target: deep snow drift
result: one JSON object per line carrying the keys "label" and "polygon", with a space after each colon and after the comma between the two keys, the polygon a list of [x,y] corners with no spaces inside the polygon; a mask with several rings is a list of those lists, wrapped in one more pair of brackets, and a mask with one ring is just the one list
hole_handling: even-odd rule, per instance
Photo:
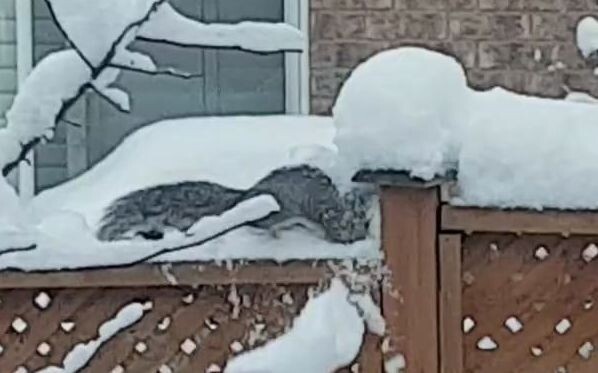
{"label": "deep snow drift", "polygon": [[335,140],[340,156],[351,171],[362,168],[388,168],[407,172],[413,176],[425,179],[441,176],[449,169],[458,170],[459,197],[452,202],[456,204],[516,208],[598,209],[598,126],[593,122],[598,116],[598,106],[585,103],[525,96],[498,88],[485,91],[476,91],[467,87],[462,69],[454,58],[436,52],[415,48],[403,48],[380,53],[356,69],[345,84],[334,109],[334,120],[339,132]]}
{"label": "deep snow drift", "polygon": [[[269,198],[259,198],[212,219],[201,219],[189,238],[181,234],[170,234],[160,241],[142,241],[100,242],[93,236],[104,209],[117,198],[132,191],[160,184],[191,180],[200,180],[216,182],[229,187],[247,188],[274,169],[282,166],[306,163],[326,168],[331,166],[331,158],[337,153],[333,143],[334,129],[330,118],[314,117],[271,116],[267,117],[241,117],[193,118],[167,121],[151,125],[131,135],[115,151],[89,171],[70,181],[40,194],[24,210],[24,218],[33,223],[26,229],[14,229],[4,235],[0,230],[0,253],[10,238],[12,247],[23,247],[35,242],[38,246],[36,250],[0,255],[0,269],[15,268],[26,270],[45,270],[127,265],[167,249],[192,244],[242,223],[263,217],[278,207]],[[379,220],[376,207],[372,211],[371,238],[348,245],[332,244],[302,229],[285,231],[278,239],[259,229],[241,227],[203,245],[149,259],[154,262],[183,261],[265,260],[285,261],[299,259],[379,258]],[[14,195],[10,188],[0,188],[0,197]],[[5,198],[18,204],[16,198]]]}

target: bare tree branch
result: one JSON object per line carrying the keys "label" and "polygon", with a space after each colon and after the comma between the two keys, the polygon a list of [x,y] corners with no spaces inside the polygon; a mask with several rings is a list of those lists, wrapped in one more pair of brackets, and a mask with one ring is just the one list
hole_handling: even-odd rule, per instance
{"label": "bare tree branch", "polygon": [[221,237],[231,232],[244,226],[246,226],[251,222],[245,221],[244,222],[234,225],[223,230],[195,242],[183,245],[170,248],[165,248],[156,252],[131,262],[110,266],[110,268],[127,268],[131,267],[148,262],[153,259],[162,256],[189,249],[195,247],[204,245]]}
{"label": "bare tree branch", "polygon": [[25,247],[19,248],[11,248],[3,250],[0,250],[0,256],[6,255],[19,252],[23,252],[32,251],[38,248],[36,244]]}
{"label": "bare tree branch", "polygon": [[136,27],[139,27],[149,20],[154,12],[156,12],[161,5],[167,2],[167,0],[158,0],[154,3],[153,3],[149,10],[144,17],[139,20],[134,22],[127,26],[119,36],[112,44],[108,52],[102,61],[97,68],[92,68],[92,80],[98,77],[104,68],[105,68],[111,63],[115,56],[118,50],[118,47],[128,33]]}
{"label": "bare tree branch", "polygon": [[164,75],[171,76],[184,79],[191,79],[205,76],[199,73],[190,73],[172,68],[152,70],[143,69],[125,65],[112,63],[107,67],[117,68],[125,71],[129,71],[144,74],[155,76]]}

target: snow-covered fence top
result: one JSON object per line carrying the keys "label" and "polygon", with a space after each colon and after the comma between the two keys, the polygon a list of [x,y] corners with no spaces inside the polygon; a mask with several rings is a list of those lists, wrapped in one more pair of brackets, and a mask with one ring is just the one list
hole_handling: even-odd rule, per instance
{"label": "snow-covered fence top", "polygon": [[[498,88],[482,91],[469,89],[463,67],[452,57],[428,50],[407,47],[380,53],[356,68],[342,88],[334,109],[334,119],[337,130],[335,141],[349,174],[362,169],[390,169],[407,172],[412,177],[427,180],[453,172],[457,174],[459,194],[451,203],[460,205],[514,208],[598,209],[598,127],[595,122],[598,112],[595,101],[577,102],[526,96]],[[592,32],[595,28],[595,19],[589,19],[580,25],[581,44],[587,56],[592,50]]]}

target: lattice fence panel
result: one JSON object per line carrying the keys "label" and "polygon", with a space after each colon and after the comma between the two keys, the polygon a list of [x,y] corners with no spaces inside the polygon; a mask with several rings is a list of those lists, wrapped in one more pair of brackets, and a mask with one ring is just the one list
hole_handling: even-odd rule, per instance
{"label": "lattice fence panel", "polygon": [[598,237],[566,237],[547,235],[506,235],[476,234],[464,238],[463,248],[462,287],[465,372],[511,373],[515,372],[536,373],[573,373],[598,372],[598,303],[598,254]]}
{"label": "lattice fence panel", "polygon": [[307,301],[307,286],[245,285],[237,287],[228,286],[202,287],[196,290],[175,288],[74,289],[0,291],[0,372],[33,372],[51,365],[60,366],[66,355],[76,344],[96,339],[99,326],[114,317],[120,309],[133,302],[152,302],[153,308],[138,322],[106,342],[82,371],[87,372],[141,373],[156,372],[206,372],[210,366],[223,368],[227,359],[231,356],[256,347],[285,332]]}

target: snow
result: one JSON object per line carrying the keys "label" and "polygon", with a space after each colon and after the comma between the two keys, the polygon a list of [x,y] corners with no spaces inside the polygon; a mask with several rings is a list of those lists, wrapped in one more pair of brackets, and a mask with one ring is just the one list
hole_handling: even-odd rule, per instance
{"label": "snow", "polygon": [[591,104],[597,104],[598,102],[598,98],[595,97],[586,92],[573,91],[569,91],[571,92],[568,92],[564,99],[567,101],[571,101],[575,102]]}
{"label": "snow", "polygon": [[583,56],[587,58],[594,52],[598,51],[598,20],[594,17],[590,16],[586,16],[578,22],[576,31],[577,45]]}
{"label": "snow", "polygon": [[5,128],[0,129],[0,169],[8,163],[16,159],[21,149],[21,144],[25,144],[37,137],[52,138],[56,118],[65,101],[74,98],[81,87],[91,81],[98,91],[105,91],[115,81],[119,74],[119,70],[111,69],[106,69],[92,82],[91,71],[80,58],[74,50],[70,49],[50,54],[39,62],[20,88],[10,108],[6,114],[7,124]]}
{"label": "snow", "polygon": [[385,373],[401,373],[406,367],[406,362],[404,356],[401,354],[397,354],[397,355],[388,360],[386,360],[384,365],[385,371]]}
{"label": "snow", "polygon": [[333,110],[337,132],[335,143],[348,174],[363,168],[379,169],[388,168],[407,171],[414,177],[429,179],[444,172],[457,161],[455,149],[459,123],[459,117],[463,104],[469,93],[463,68],[454,58],[439,53],[416,48],[407,47],[381,52],[356,68],[343,86]]}
{"label": "snow", "polygon": [[349,291],[340,280],[334,279],[329,290],[310,300],[295,321],[291,330],[286,334],[268,343],[264,346],[233,358],[226,366],[224,373],[248,373],[252,372],[269,373],[301,373],[305,372],[322,373],[332,372],[352,362],[360,350],[365,330],[364,323],[355,306],[348,301]]}
{"label": "snow", "polygon": [[598,209],[598,194],[598,149],[595,145],[598,131],[591,118],[598,117],[598,106],[588,104],[588,96],[574,93],[569,101],[526,96],[498,88],[485,91],[476,91],[467,87],[462,67],[451,57],[423,49],[407,47],[380,53],[358,67],[345,84],[334,107],[334,122],[338,130],[335,141],[340,159],[339,164],[352,172],[361,168],[383,169],[388,168],[409,173],[416,178],[430,179],[451,169],[457,170],[460,195],[451,202],[457,205],[508,208]]}
{"label": "snow", "polygon": [[304,39],[301,31],[290,25],[283,23],[269,23],[245,21],[235,24],[206,24],[184,16],[178,12],[169,3],[160,6],[147,23],[143,25],[139,31],[138,36],[147,39],[170,42],[179,45],[207,47],[229,47],[261,52],[272,52],[286,50],[302,51],[304,47]]}
{"label": "snow", "polygon": [[80,371],[93,357],[97,352],[101,346],[123,330],[139,321],[147,311],[151,308],[151,304],[131,303],[122,308],[113,319],[107,321],[100,326],[98,333],[98,338],[87,342],[78,344],[67,354],[62,363],[61,367],[53,366],[47,367],[38,371],[37,373],[74,373]]}
{"label": "snow", "polygon": [[237,47],[251,51],[270,52],[286,50],[302,50],[304,46],[302,33],[294,27],[283,23],[271,24],[260,22],[244,22],[237,24],[206,24],[185,16],[164,0],[103,0],[84,4],[87,11],[81,12],[81,0],[49,0],[50,4],[58,22],[86,63],[94,67],[100,67],[116,43],[117,45],[115,59],[111,62],[118,62],[119,56],[130,43],[137,38],[141,38],[190,46],[227,47]]}
{"label": "snow", "polygon": [[[330,118],[320,117],[267,116],[263,117],[238,117],[194,118],[165,121],[148,126],[131,135],[113,152],[91,170],[72,180],[38,195],[25,208],[26,214],[35,218],[32,230],[14,236],[15,243],[37,242],[37,250],[0,255],[0,269],[13,268],[29,271],[84,268],[127,264],[169,248],[195,243],[202,238],[240,222],[255,219],[268,213],[273,208],[272,204],[260,199],[247,210],[200,221],[193,229],[191,238],[181,234],[167,234],[165,239],[157,242],[137,240],[116,242],[98,242],[94,233],[105,208],[115,199],[132,191],[160,184],[189,180],[205,180],[236,188],[248,188],[272,170],[283,166],[304,163],[318,163],[323,152],[325,161],[337,151],[333,143],[334,127]],[[153,258],[152,262],[175,262],[188,261],[209,262],[231,260],[273,260],[279,262],[307,259],[338,259],[353,258],[380,259],[379,214],[372,210],[371,234],[367,239],[347,245],[330,243],[302,229],[283,231],[278,239],[259,229],[242,227],[203,245]],[[2,236],[0,242],[4,245],[6,236]],[[247,133],[251,133],[251,141],[247,141]]]}
{"label": "snow", "polygon": [[82,215],[91,229],[96,229],[105,209],[114,200],[132,191],[157,185],[186,181],[211,181],[233,188],[246,189],[273,170],[286,165],[300,164],[304,162],[313,163],[313,154],[299,149],[317,147],[335,153],[336,149],[332,142],[335,129],[329,117],[274,115],[273,116],[193,118],[162,121],[145,127],[129,136],[113,152],[87,172],[76,178],[39,194],[32,202],[30,207],[35,215],[43,218],[57,211],[70,211]]}
{"label": "snow", "polygon": [[[145,18],[155,4],[165,1],[163,0],[108,0],[85,2],[85,12],[81,11],[82,0],[49,0],[52,10],[64,31],[89,64],[94,67],[99,66],[107,56],[114,43],[125,31],[128,26]],[[123,39],[132,41],[131,36]],[[132,30],[133,33],[138,30]]]}
{"label": "snow", "polygon": [[598,138],[598,129],[591,119],[598,115],[598,106],[581,103],[524,96],[498,88],[476,94],[471,104],[468,120],[468,130],[463,133],[463,144],[459,159],[458,183],[461,193],[455,204],[491,207],[515,208],[598,209],[598,177],[598,150],[594,139]]}

